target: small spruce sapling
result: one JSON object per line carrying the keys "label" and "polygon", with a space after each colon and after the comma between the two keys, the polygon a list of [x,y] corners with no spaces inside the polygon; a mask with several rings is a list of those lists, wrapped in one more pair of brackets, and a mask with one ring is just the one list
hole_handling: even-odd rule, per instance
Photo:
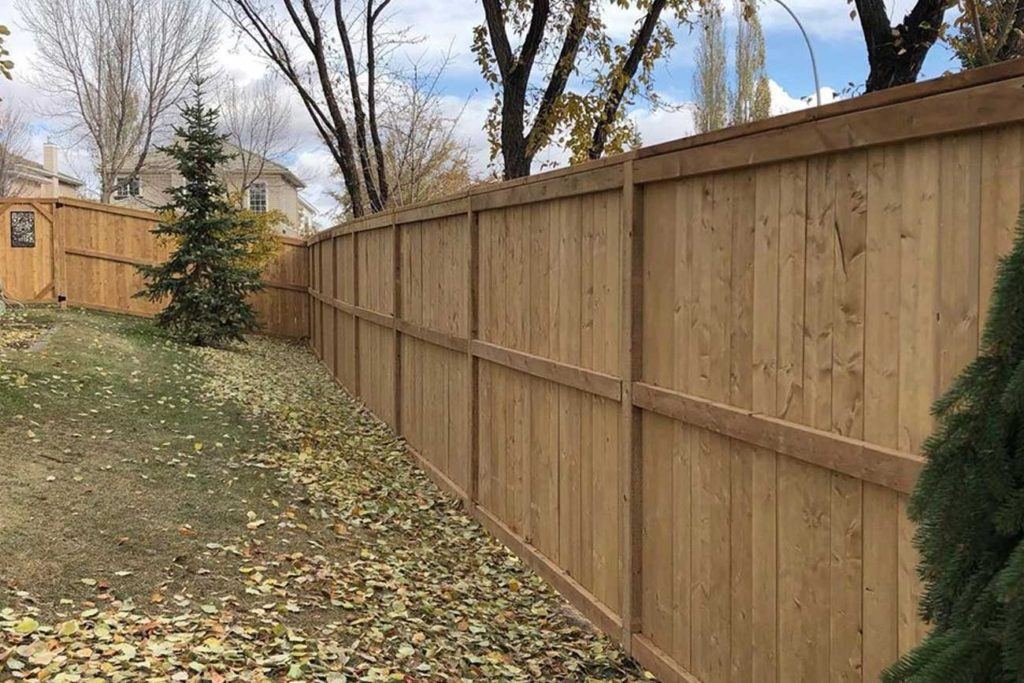
{"label": "small spruce sapling", "polygon": [[170,202],[160,210],[168,217],[151,232],[173,242],[176,248],[165,263],[140,268],[146,280],[145,288],[136,295],[167,304],[156,318],[158,324],[182,341],[199,346],[219,346],[234,341],[244,341],[243,335],[258,328],[256,313],[246,298],[263,287],[259,269],[250,256],[258,237],[240,226],[239,210],[230,201],[226,186],[218,174],[218,167],[230,159],[223,146],[225,136],[218,133],[218,110],[206,104],[203,78],[193,79],[193,97],[181,110],[182,124],[174,128],[175,139],[172,145],[160,149],[175,161],[183,183],[169,190]]}

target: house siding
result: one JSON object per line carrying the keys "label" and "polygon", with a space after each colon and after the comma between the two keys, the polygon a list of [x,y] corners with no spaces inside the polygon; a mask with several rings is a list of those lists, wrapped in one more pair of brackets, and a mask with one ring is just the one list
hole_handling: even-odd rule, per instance
{"label": "house siding", "polygon": [[[295,236],[300,233],[299,201],[297,189],[280,174],[265,173],[256,181],[266,184],[268,210],[278,210],[286,217],[288,225],[282,227],[282,233]],[[114,204],[133,208],[152,209],[168,203],[169,199],[167,190],[181,182],[181,178],[176,172],[143,170],[139,175],[139,196],[112,200]],[[230,189],[240,187],[243,178],[242,174],[230,172],[221,176]]]}
{"label": "house siding", "polygon": [[53,184],[51,180],[23,177],[16,180],[13,196],[32,198],[61,197],[80,197],[78,187],[62,181],[58,185],[55,193]]}

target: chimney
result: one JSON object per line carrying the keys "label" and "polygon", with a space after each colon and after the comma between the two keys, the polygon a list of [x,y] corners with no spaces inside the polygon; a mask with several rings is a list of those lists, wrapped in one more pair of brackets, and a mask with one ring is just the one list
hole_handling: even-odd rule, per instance
{"label": "chimney", "polygon": [[48,140],[43,146],[43,165],[45,169],[51,176],[49,179],[49,186],[47,189],[47,195],[55,197],[59,195],[59,181],[58,177],[59,169],[59,158],[57,146]]}
{"label": "chimney", "polygon": [[58,165],[58,149],[56,145],[49,141],[47,141],[43,147],[43,165],[46,170],[53,174],[57,174],[59,170]]}

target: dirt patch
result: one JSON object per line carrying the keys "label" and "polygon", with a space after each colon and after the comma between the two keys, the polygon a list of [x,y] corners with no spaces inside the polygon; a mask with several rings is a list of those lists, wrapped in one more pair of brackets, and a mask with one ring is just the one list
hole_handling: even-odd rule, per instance
{"label": "dirt patch", "polygon": [[0,317],[0,361],[4,352],[29,348],[33,350],[41,350],[53,328],[55,313],[52,309],[40,307],[11,308]]}

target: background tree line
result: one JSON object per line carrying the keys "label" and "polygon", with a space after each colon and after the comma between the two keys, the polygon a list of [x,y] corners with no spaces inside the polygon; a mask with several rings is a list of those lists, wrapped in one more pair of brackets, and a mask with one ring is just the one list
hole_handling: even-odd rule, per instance
{"label": "background tree line", "polygon": [[[403,63],[417,36],[402,21],[403,0],[24,0],[20,25],[34,36],[38,51],[37,80],[56,116],[70,123],[65,134],[87,144],[99,183],[100,200],[109,201],[119,180],[137,175],[155,141],[168,138],[170,121],[184,97],[189,73],[210,70],[213,48],[226,37],[224,23],[272,68],[273,79],[241,91],[231,87],[215,88],[224,132],[242,152],[247,177],[258,177],[264,159],[284,158],[290,150],[286,132],[291,114],[282,87],[293,93],[332,158],[342,189],[338,194],[349,216],[358,216],[433,197],[473,182],[467,144],[456,134],[459,117],[443,107],[440,84],[448,61]],[[472,35],[472,50],[494,98],[486,126],[492,157],[505,180],[532,173],[539,153],[555,145],[567,149],[574,163],[621,151],[641,143],[628,110],[641,99],[660,107],[654,74],[680,41],[692,41],[699,65],[694,84],[696,122],[699,131],[755,120],[771,113],[759,11],[768,0],[737,0],[733,8],[705,0],[480,0],[481,18]],[[891,17],[884,0],[848,0],[847,12],[860,23],[869,65],[863,88],[872,91],[916,81],[925,57],[938,40],[947,40],[966,69],[1024,55],[1024,0],[915,0],[903,17]],[[634,27],[626,38],[616,41],[603,20],[609,5],[634,13]],[[19,116],[1,116],[0,135],[14,142]],[[735,30],[725,31],[726,15],[736,18]],[[727,35],[736,37],[730,61]]]}

